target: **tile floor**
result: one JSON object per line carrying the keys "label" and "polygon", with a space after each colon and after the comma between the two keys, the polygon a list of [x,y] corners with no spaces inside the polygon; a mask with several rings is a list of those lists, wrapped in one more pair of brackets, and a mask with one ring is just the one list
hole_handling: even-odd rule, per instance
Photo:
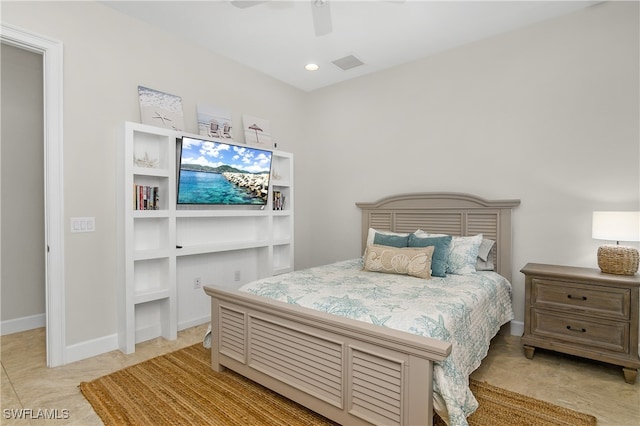
{"label": "tile floor", "polygon": [[[1,381],[0,425],[39,425],[43,424],[100,425],[101,422],[79,391],[78,384],[145,360],[201,341],[206,329],[206,324],[179,332],[178,341],[169,342],[162,339],[156,339],[137,345],[135,354],[128,355],[115,351],[63,366],[50,369],[45,367],[45,337],[43,328],[1,337],[0,357],[2,366]],[[479,369],[472,374],[473,378],[504,388],[596,416],[600,426],[640,426],[640,379],[633,385],[626,384],[619,367],[537,349],[533,360],[526,360],[518,336],[498,336],[493,341],[488,355]],[[21,420],[9,418],[12,409],[33,409],[34,415],[37,409],[57,410],[59,417],[68,415],[68,419],[50,420]]]}
{"label": "tile floor", "polygon": [[493,385],[595,416],[599,426],[640,426],[640,379],[633,386],[625,382],[621,367],[540,349],[536,349],[533,360],[526,359],[519,337],[498,335],[492,342],[488,355],[477,370],[472,373],[471,377],[477,380],[485,381]]}

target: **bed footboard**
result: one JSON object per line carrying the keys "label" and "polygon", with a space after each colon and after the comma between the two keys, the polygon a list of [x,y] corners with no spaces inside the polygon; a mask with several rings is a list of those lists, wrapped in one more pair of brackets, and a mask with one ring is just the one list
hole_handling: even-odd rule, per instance
{"label": "bed footboard", "polygon": [[205,287],[205,291],[212,299],[212,367],[216,372],[228,368],[340,424],[431,425],[433,414],[432,376],[433,362],[445,359],[452,349],[449,343],[394,330],[248,294]]}

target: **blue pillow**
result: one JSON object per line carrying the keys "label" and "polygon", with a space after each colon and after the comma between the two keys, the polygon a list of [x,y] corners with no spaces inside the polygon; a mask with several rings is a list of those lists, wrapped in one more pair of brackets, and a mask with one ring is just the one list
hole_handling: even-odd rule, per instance
{"label": "blue pillow", "polygon": [[388,234],[376,233],[374,237],[373,243],[378,245],[382,245],[395,247],[400,248],[408,246],[409,235],[405,236],[392,235]]}
{"label": "blue pillow", "polygon": [[452,236],[427,237],[419,237],[414,234],[410,234],[408,244],[409,247],[421,247],[434,246],[434,252],[432,256],[432,276],[441,277],[445,277],[451,242],[452,240]]}

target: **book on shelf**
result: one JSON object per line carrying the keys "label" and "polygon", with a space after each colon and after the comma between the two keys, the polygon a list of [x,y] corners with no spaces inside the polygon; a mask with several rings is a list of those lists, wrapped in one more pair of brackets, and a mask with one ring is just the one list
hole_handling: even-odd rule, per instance
{"label": "book on shelf", "polygon": [[151,186],[141,185],[134,184],[133,199],[133,206],[134,210],[159,210],[159,187],[155,186]]}
{"label": "book on shelf", "polygon": [[279,191],[273,191],[273,210],[283,210],[285,204],[286,196]]}

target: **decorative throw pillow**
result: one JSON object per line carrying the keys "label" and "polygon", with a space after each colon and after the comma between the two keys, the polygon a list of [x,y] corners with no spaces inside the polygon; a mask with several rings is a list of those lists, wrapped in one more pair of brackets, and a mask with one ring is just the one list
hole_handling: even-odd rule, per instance
{"label": "decorative throw pillow", "polygon": [[[464,274],[476,271],[495,271],[495,266],[493,262],[495,250],[495,241],[487,239],[482,239],[481,244],[478,250],[478,256],[475,265],[475,269],[472,268],[469,262],[462,270],[457,267],[455,261],[451,267],[447,264],[447,273]],[[447,234],[431,233],[418,229],[413,234],[419,238],[430,238],[447,236]],[[469,237],[458,237],[454,236],[453,239],[476,238],[479,236]],[[434,252],[433,263],[436,264],[436,255]],[[450,247],[450,253],[453,252],[453,241]],[[432,275],[436,276],[435,272],[432,270]],[[461,250],[457,250],[457,254],[460,254]],[[456,272],[451,272],[451,270],[456,270]],[[433,268],[435,271],[435,266]]]}
{"label": "decorative throw pillow", "polygon": [[403,247],[407,247],[408,245],[409,236],[404,236],[394,235],[388,234],[376,233],[374,237],[373,244],[380,245],[397,247],[399,248]]}
{"label": "decorative throw pillow", "polygon": [[406,275],[427,279],[431,279],[431,261],[434,249],[434,246],[410,248],[408,247],[401,248],[372,244],[367,246],[364,257],[364,269],[368,271]]}
{"label": "decorative throw pillow", "polygon": [[495,271],[495,266],[493,261],[494,257],[495,247],[495,241],[487,239],[483,239],[481,244],[479,250],[478,256],[476,264],[476,271]]}
{"label": "decorative throw pillow", "polygon": [[495,241],[488,239],[482,239],[482,241],[479,249],[478,256],[481,259],[485,262],[489,260],[491,254],[491,258],[492,256],[492,249],[494,248],[495,242]]}
{"label": "decorative throw pillow", "polygon": [[369,228],[368,232],[367,241],[367,246],[372,245],[370,244],[387,245],[397,247],[408,247],[408,233],[399,233],[388,231],[383,231]]}
{"label": "decorative throw pillow", "polygon": [[452,236],[447,235],[438,237],[419,237],[415,232],[409,236],[409,247],[423,247],[434,246],[434,252],[432,256],[431,275],[438,277],[445,277],[446,273],[447,263],[449,255]]}
{"label": "decorative throw pillow", "polygon": [[475,268],[480,247],[483,238],[482,234],[470,237],[453,237],[452,239],[447,267],[447,273],[462,275],[469,274],[475,272],[477,268]]}
{"label": "decorative throw pillow", "polygon": [[494,271],[495,269],[494,263],[492,258],[487,261],[483,261],[482,259],[478,257],[477,260],[476,265],[475,267],[476,271]]}

